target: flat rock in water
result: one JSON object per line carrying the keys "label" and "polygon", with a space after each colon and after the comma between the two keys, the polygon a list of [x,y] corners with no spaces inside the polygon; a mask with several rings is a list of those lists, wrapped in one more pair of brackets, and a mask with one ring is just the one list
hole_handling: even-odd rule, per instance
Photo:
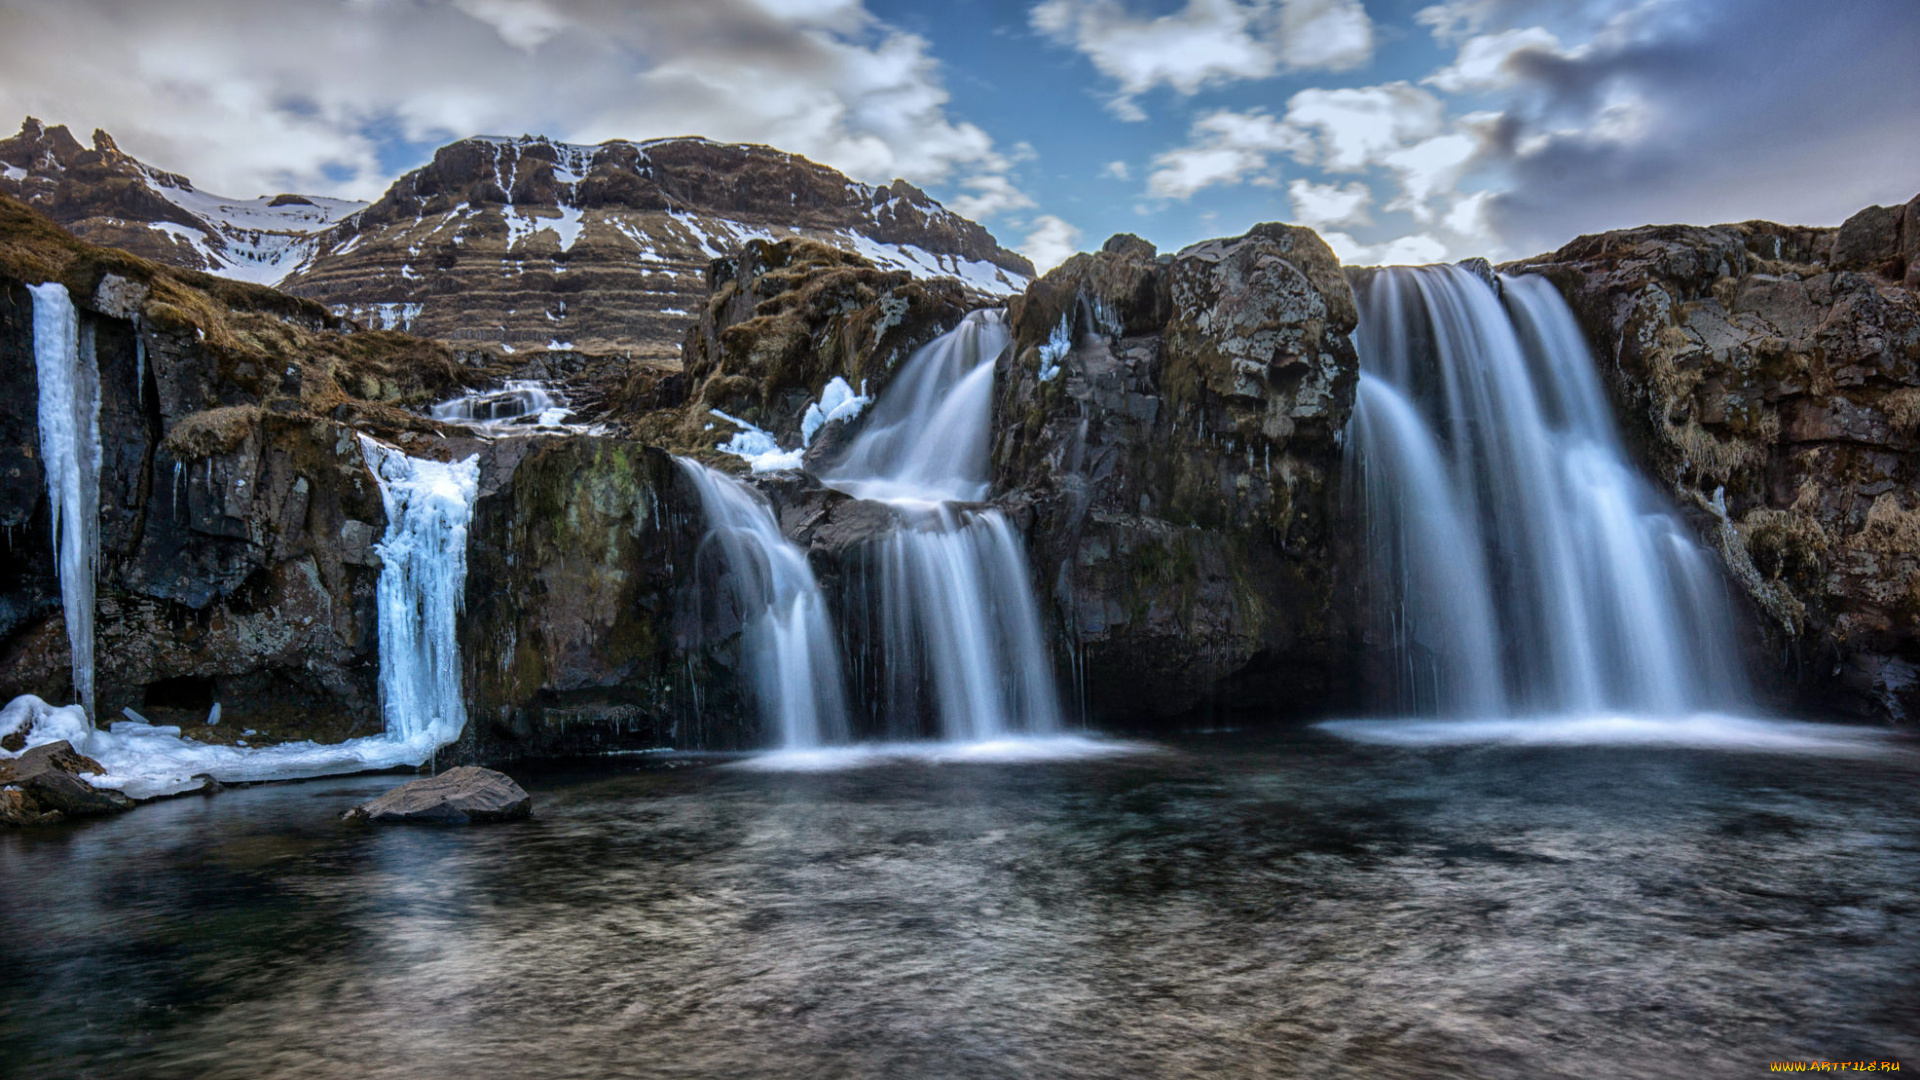
{"label": "flat rock in water", "polygon": [[409,782],[345,813],[346,820],[378,822],[430,822],[456,824],[479,823],[523,819],[531,815],[531,798],[515,781],[500,772],[473,766],[461,766],[435,776]]}
{"label": "flat rock in water", "polygon": [[30,748],[16,760],[0,762],[0,783],[17,790],[33,806],[15,808],[43,813],[57,812],[67,816],[87,816],[120,812],[132,808],[134,801],[119,791],[95,787],[78,776],[85,771],[104,775],[105,769],[96,762],[78,753],[65,740]]}

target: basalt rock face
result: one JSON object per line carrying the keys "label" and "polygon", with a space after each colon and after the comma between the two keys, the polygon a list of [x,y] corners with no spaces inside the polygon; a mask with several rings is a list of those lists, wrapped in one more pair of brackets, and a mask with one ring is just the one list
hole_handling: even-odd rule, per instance
{"label": "basalt rock face", "polygon": [[513,441],[535,443],[497,490],[481,494],[470,531],[466,615],[460,640],[470,704],[468,729],[457,749],[458,756],[480,759],[565,755],[669,746],[727,748],[758,744],[738,667],[739,613],[700,586],[701,548],[706,527],[697,492],[667,454],[623,440],[583,437]]}
{"label": "basalt rock face", "polygon": [[363,322],[443,338],[503,344],[520,351],[560,344],[644,360],[673,361],[682,334],[708,298],[706,267],[750,239],[811,238],[922,276],[955,275],[988,292],[1010,293],[1033,274],[1028,261],[998,246],[983,228],[940,207],[905,181],[872,188],[807,160],[766,147],[681,139],[580,146],[529,138],[465,140],[439,149],[432,163],[401,178],[378,202],[322,239],[312,259],[281,284]]}
{"label": "basalt rock face", "polygon": [[1342,544],[1335,525],[1340,433],[1351,410],[1359,363],[1349,336],[1356,320],[1353,296],[1330,249],[1309,229],[1263,224],[1242,237],[1207,242],[1163,258],[1137,237],[1117,236],[1098,253],[1077,255],[1038,281],[1009,307],[1016,343],[1003,360],[995,425],[995,488],[1032,517],[1028,534],[1036,584],[1067,647],[1064,663],[1095,719],[1125,723],[1164,719],[1201,705],[1230,708],[1241,694],[1267,714],[1322,710],[1347,698],[1345,651],[1350,633],[1336,604]]}
{"label": "basalt rock face", "polygon": [[[444,430],[399,403],[433,398],[472,376],[445,348],[391,334],[344,334],[345,325],[315,305],[259,288],[160,267],[125,254],[79,243],[18,203],[0,198],[0,479],[6,488],[0,516],[11,541],[0,554],[0,699],[31,691],[51,700],[70,700],[68,652],[38,438],[38,389],[30,283],[63,283],[80,314],[80,363],[96,366],[101,389],[100,554],[96,611],[97,720],[110,723],[127,706],[158,723],[179,723],[203,741],[229,742],[251,726],[257,741],[315,738],[327,741],[378,731],[375,591],[379,562],[373,548],[386,526],[382,500],[350,421],[396,439],[443,442]],[[243,723],[211,728],[203,723],[215,701]]]}
{"label": "basalt rock face", "polygon": [[1764,667],[1781,675],[1777,689],[1803,708],[1911,722],[1920,714],[1920,316],[1920,199],[1903,207],[1867,209],[1836,230],[1796,228],[1761,222],[1712,227],[1652,227],[1579,238],[1558,252],[1504,268],[1546,274],[1566,296],[1592,341],[1624,426],[1646,461],[1723,555],[1739,588],[1759,614],[1773,652]]}
{"label": "basalt rock face", "polygon": [[[918,280],[904,271],[880,269],[863,257],[817,241],[796,239],[776,242],[748,241],[737,256],[713,260],[708,269],[710,292],[684,343],[683,408],[641,419],[634,430],[660,444],[719,465],[738,464],[713,449],[732,438],[738,426],[714,414],[714,409],[766,430],[787,448],[800,447],[805,411],[832,378],[845,378],[851,387],[876,399],[914,350],[958,324],[968,311],[991,301],[953,280]],[[658,380],[644,374],[630,383],[628,397],[614,413],[639,414],[658,400]]]}

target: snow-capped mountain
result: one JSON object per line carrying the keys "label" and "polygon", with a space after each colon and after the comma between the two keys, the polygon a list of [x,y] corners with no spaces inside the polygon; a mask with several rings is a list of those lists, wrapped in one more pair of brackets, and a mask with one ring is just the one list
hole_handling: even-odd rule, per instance
{"label": "snow-capped mountain", "polygon": [[81,145],[64,126],[47,127],[29,116],[16,136],[0,141],[0,190],[37,208],[85,240],[124,248],[157,261],[262,284],[276,284],[314,252],[319,235],[367,205],[363,202],[285,194],[242,201],[198,191],[186,177],[155,169],[120,151],[105,131],[94,131],[92,150]]}
{"label": "snow-capped mountain", "polygon": [[858,252],[880,266],[922,277],[954,277],[985,293],[1009,294],[1023,288],[1034,271],[1026,259],[999,246],[984,228],[951,212],[903,180],[875,187],[775,148],[683,138],[577,146],[535,136],[470,138],[441,147],[429,164],[402,177],[374,204],[292,195],[233,200],[198,191],[186,178],[149,167],[119,151],[103,131],[87,151],[66,130],[29,119],[16,137],[0,142],[0,190],[32,204],[87,240],[119,246],[156,260],[265,284],[318,300],[363,325],[524,350],[587,347],[669,358],[705,296],[707,264],[751,238],[811,237]]}

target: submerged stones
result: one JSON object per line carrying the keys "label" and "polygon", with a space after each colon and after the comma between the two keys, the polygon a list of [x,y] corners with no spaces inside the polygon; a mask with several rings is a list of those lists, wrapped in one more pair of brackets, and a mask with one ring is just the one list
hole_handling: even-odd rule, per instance
{"label": "submerged stones", "polygon": [[476,766],[461,766],[435,776],[409,782],[348,811],[343,818],[349,821],[383,823],[412,822],[455,824],[503,822],[528,818],[532,811],[531,796],[506,774]]}

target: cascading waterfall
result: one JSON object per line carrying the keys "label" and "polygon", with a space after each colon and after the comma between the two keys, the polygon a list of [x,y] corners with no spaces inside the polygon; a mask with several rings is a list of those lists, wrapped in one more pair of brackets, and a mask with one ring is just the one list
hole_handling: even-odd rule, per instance
{"label": "cascading waterfall", "polygon": [[925,696],[938,711],[941,734],[951,741],[985,741],[1013,734],[1051,734],[1061,729],[1061,713],[1021,540],[999,511],[966,509],[951,504],[978,501],[987,495],[994,364],[1011,340],[1002,312],[982,311],[969,315],[959,327],[917,351],[877,403],[865,429],[823,481],[856,497],[888,502],[903,516],[903,525],[875,545],[879,614],[889,677],[888,708],[903,709]]}
{"label": "cascading waterfall", "polygon": [[697,489],[710,527],[702,545],[715,544],[723,557],[729,587],[744,624],[743,647],[756,705],[768,732],[777,732],[782,750],[806,750],[845,741],[848,733],[841,668],[824,599],[804,553],[781,533],[775,515],[763,496],[749,485],[687,459],[675,459]]}
{"label": "cascading waterfall", "polygon": [[94,714],[94,601],[99,542],[99,473],[102,461],[99,432],[100,380],[91,349],[83,350],[78,314],[65,287],[57,282],[31,286],[40,452],[47,488],[75,692],[88,717]]}
{"label": "cascading waterfall", "polygon": [[458,737],[467,722],[457,636],[458,620],[464,606],[467,535],[478,487],[478,456],[450,463],[414,458],[361,435],[363,457],[379,483],[387,520],[386,534],[375,547],[383,562],[377,585],[381,703],[389,740],[428,751]]}
{"label": "cascading waterfall", "polygon": [[1635,471],[1625,455],[1582,332],[1551,284],[1536,276],[1500,277],[1500,291],[1460,266],[1383,269],[1359,280],[1361,376],[1347,450],[1352,495],[1365,515],[1376,627],[1387,639],[1393,697],[1382,704],[1403,712],[1459,716],[1620,712],[1667,716],[1740,706],[1748,700],[1726,588],[1715,561],[1692,539],[1667,502]]}
{"label": "cascading waterfall", "polygon": [[509,380],[499,389],[469,392],[432,406],[429,414],[436,420],[473,426],[490,435],[531,433],[541,428],[567,427],[566,421],[573,413],[566,400],[537,380]]}

